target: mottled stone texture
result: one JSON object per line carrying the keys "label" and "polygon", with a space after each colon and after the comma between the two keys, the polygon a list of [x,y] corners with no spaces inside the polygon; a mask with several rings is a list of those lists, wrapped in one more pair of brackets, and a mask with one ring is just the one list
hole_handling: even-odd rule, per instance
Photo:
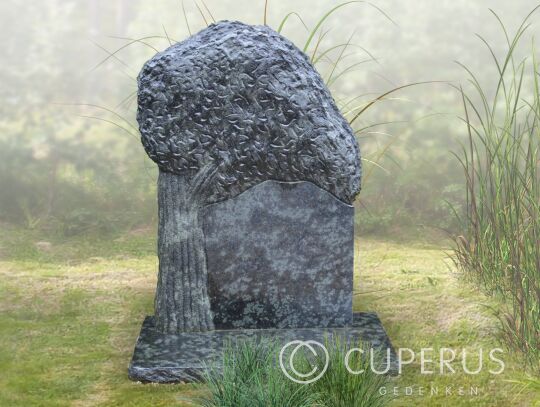
{"label": "mottled stone texture", "polygon": [[190,178],[207,166],[214,168],[203,199],[205,204],[230,198],[267,179],[290,181],[306,180],[312,182],[350,204],[360,189],[360,159],[358,146],[351,128],[339,111],[323,80],[311,64],[308,57],[290,42],[267,26],[252,26],[237,22],[223,21],[212,25],[193,36],[157,54],[145,64],[138,78],[138,119],[143,144],[147,153],[158,165],[161,170]]}
{"label": "mottled stone texture", "polygon": [[224,343],[256,339],[268,339],[274,341],[281,346],[293,340],[315,340],[324,344],[326,339],[338,338],[343,342],[352,344],[356,346],[360,340],[381,351],[384,355],[383,360],[384,365],[378,370],[383,371],[386,366],[387,356],[387,349],[389,349],[389,361],[390,367],[389,374],[397,374],[397,357],[380,321],[375,313],[355,313],[351,326],[343,328],[312,329],[308,328],[286,329],[238,330],[219,330],[203,333],[191,333],[165,334],[155,328],[155,321],[153,317],[146,317],[136,345],[134,354],[128,370],[130,379],[143,382],[170,383],[181,381],[189,382],[199,380],[205,365],[220,364]]}
{"label": "mottled stone texture", "polygon": [[253,187],[235,198],[209,206],[202,211],[207,250],[209,294],[216,329],[257,328],[329,327],[350,325],[352,320],[353,254],[353,207],[342,202],[332,195],[309,182],[286,183],[273,181],[267,181]]}
{"label": "mottled stone texture", "polygon": [[[224,21],[212,25],[193,36],[157,54],[145,64],[138,78],[138,121],[143,145],[150,158],[159,166],[159,272],[155,303],[155,321],[157,329],[170,333],[185,331],[205,331],[214,329],[207,291],[207,268],[204,259],[205,248],[202,234],[200,211],[206,205],[229,199],[266,180],[295,181],[309,181],[347,203],[351,203],[360,189],[361,168],[358,146],[350,126],[340,113],[322,79],[304,54],[290,42],[266,26],[251,26],[237,22]],[[267,233],[275,233],[270,225]]]}
{"label": "mottled stone texture", "polygon": [[157,323],[161,330],[168,332],[207,330],[213,326],[207,289],[207,271],[203,229],[198,208],[189,197],[198,193],[187,182],[185,178],[164,172],[160,172],[158,182],[158,216],[159,220],[158,253],[160,264],[160,270],[155,299],[155,313],[157,317]]}

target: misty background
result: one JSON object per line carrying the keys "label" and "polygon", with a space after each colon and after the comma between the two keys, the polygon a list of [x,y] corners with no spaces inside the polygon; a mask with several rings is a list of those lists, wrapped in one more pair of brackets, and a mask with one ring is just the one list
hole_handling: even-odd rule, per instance
{"label": "misty background", "polygon": [[[180,0],[59,1],[34,2],[7,0],[0,3],[0,29],[4,43],[0,76],[0,226],[29,228],[65,237],[91,233],[115,233],[156,224],[156,165],[147,158],[138,138],[136,121],[136,77],[143,63],[155,53],[203,28],[215,18],[263,24],[265,1],[228,1],[184,2],[185,17]],[[403,89],[370,107],[354,123],[364,160],[364,183],[357,205],[357,233],[366,234],[428,233],[435,230],[456,231],[457,225],[449,204],[459,212],[465,201],[464,174],[453,154],[466,139],[466,129],[458,117],[462,116],[461,94],[451,85],[468,87],[466,70],[454,61],[463,63],[487,86],[496,84],[497,73],[490,54],[476,33],[491,43],[497,56],[505,55],[507,44],[501,27],[489,8],[498,14],[512,34],[535,4],[526,0],[512,1],[428,0],[355,2],[339,9],[324,22],[307,50],[316,56],[337,45],[350,42],[338,67],[333,66],[344,47],[336,47],[315,65],[324,78],[334,77],[329,89],[349,119],[369,101],[394,88],[413,83],[428,82]],[[302,21],[312,30],[322,16],[340,2],[322,0],[293,2],[268,0],[267,24],[276,30],[285,16],[294,10],[300,17],[291,14],[281,33],[302,48],[309,34]],[[539,15],[535,16],[529,34],[538,33]],[[533,43],[529,39],[523,42],[525,54]],[[320,43],[319,35],[326,32]]]}

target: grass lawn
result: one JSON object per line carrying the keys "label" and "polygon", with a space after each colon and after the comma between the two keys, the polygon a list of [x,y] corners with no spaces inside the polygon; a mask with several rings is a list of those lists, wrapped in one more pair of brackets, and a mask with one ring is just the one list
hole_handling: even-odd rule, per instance
{"label": "grass lawn", "polygon": [[[127,367],[143,317],[152,312],[157,266],[153,231],[139,230],[118,239],[72,239],[67,242],[37,243],[38,238],[26,232],[3,228],[0,247],[0,406],[190,406],[185,400],[201,391],[191,385],[146,385],[130,382],[127,378]],[[421,348],[465,348],[472,353],[501,346],[497,339],[497,322],[486,307],[491,301],[457,279],[442,248],[411,243],[403,244],[359,238],[357,250],[355,310],[377,311],[396,348],[407,347],[419,352]],[[505,353],[506,370],[499,376],[490,375],[485,368],[479,375],[465,375],[457,364],[454,375],[420,375],[419,363],[411,364],[395,383],[402,394],[409,385],[414,385],[414,396],[403,395],[394,402],[397,406],[529,406],[540,400],[540,394],[520,390],[511,380],[524,378],[522,365],[515,356]],[[458,395],[460,385],[468,393],[471,386],[478,388],[478,396]],[[439,396],[429,396],[429,386],[439,387]],[[445,397],[446,386],[452,386],[453,396]],[[423,386],[427,395],[418,396],[418,386]],[[470,369],[475,366],[472,359]]]}

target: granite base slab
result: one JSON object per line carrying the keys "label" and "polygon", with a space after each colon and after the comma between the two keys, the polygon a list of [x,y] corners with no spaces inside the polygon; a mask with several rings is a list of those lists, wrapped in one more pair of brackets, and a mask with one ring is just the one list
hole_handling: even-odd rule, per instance
{"label": "granite base slab", "polygon": [[160,383],[191,382],[199,380],[205,364],[219,363],[224,343],[246,340],[270,339],[285,344],[293,340],[314,340],[322,343],[332,335],[347,341],[356,341],[360,340],[370,343],[373,348],[380,349],[386,353],[386,349],[390,349],[390,374],[397,374],[397,357],[390,341],[379,319],[375,313],[354,313],[352,326],[340,328],[310,328],[276,329],[220,330],[205,332],[170,334],[164,334],[156,330],[154,324],[154,318],[150,316],[146,317],[143,323],[128,370],[129,378],[134,381]]}

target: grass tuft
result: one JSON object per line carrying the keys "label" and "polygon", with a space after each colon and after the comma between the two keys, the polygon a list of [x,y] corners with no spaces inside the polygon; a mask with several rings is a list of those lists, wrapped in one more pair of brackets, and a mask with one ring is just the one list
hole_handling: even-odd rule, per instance
{"label": "grass tuft", "polygon": [[[320,379],[310,384],[299,384],[289,379],[282,371],[278,361],[280,349],[276,342],[264,341],[249,341],[226,345],[223,356],[223,368],[208,366],[203,378],[208,389],[207,393],[195,401],[204,407],[345,407],[381,407],[387,405],[393,397],[380,393],[379,389],[387,385],[391,379],[387,376],[374,373],[371,369],[371,361],[369,348],[361,343],[357,345],[362,352],[354,351],[347,357],[350,347],[345,343],[337,339],[325,342],[329,356],[328,368]],[[299,352],[295,364],[298,372],[323,371],[327,360],[321,357],[309,357]],[[348,370],[348,366],[358,374],[353,374]],[[377,354],[375,361],[379,364],[380,359]]]}
{"label": "grass tuft", "polygon": [[[314,391],[321,395],[321,404],[326,407],[381,407],[386,405],[393,399],[389,393],[381,393],[380,389],[386,387],[391,379],[386,375],[374,373],[371,368],[370,348],[364,344],[358,343],[353,346],[349,346],[338,338],[331,342],[327,342],[326,346],[329,351],[329,368],[320,380],[314,383]],[[374,352],[374,359],[378,371],[384,371],[386,362],[380,353]],[[363,352],[354,350],[349,354],[353,347]],[[322,370],[322,365],[317,367]]]}
{"label": "grass tuft", "polygon": [[461,89],[469,145],[463,146],[461,154],[456,154],[464,170],[467,189],[466,213],[462,216],[458,215],[462,225],[462,234],[455,239],[455,262],[465,275],[485,289],[487,293],[504,299],[507,306],[498,312],[503,337],[510,348],[521,351],[534,369],[540,370],[540,92],[539,79],[540,73],[536,51],[533,44],[530,58],[517,58],[517,50],[528,27],[529,14],[511,39],[499,17],[495,14],[503,30],[507,43],[507,51],[503,58],[498,58],[489,43],[480,37],[489,50],[498,72],[498,77],[493,90],[483,86],[474,72],[462,65],[468,73],[474,91],[468,92]]}
{"label": "grass tuft", "polygon": [[317,395],[313,393],[310,387],[296,384],[285,376],[276,362],[276,356],[279,352],[278,348],[275,343],[263,341],[259,342],[246,341],[235,344],[228,343],[224,348],[222,369],[214,366],[207,368],[203,378],[209,393],[195,400],[203,407],[313,407],[317,401]]}

